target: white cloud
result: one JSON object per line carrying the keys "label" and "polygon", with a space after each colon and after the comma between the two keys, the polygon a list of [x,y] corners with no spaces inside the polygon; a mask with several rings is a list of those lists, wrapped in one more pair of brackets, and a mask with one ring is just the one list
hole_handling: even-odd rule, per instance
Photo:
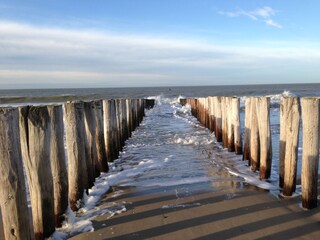
{"label": "white cloud", "polygon": [[266,6],[267,7],[264,7],[257,9],[252,12],[253,15],[258,16],[265,18],[270,18],[270,17],[275,15],[276,11],[270,7]]}
{"label": "white cloud", "polygon": [[282,28],[282,24],[281,26],[280,24],[276,22],[271,19],[267,19],[266,21],[265,19],[265,23],[270,26],[277,28]]}
{"label": "white cloud", "polygon": [[[213,84],[212,79],[242,79],[252,76],[256,79],[265,71],[272,69],[273,73],[280,66],[287,66],[293,69],[305,66],[311,67],[320,61],[320,52],[318,47],[307,48],[303,44],[277,48],[275,43],[268,46],[262,45],[261,47],[214,44],[206,42],[184,39],[119,34],[108,32],[88,31],[81,31],[69,29],[45,28],[17,23],[0,21],[0,87],[12,83],[23,85],[29,84],[46,86],[46,84],[82,86],[138,86],[177,85],[188,84]],[[281,67],[278,74],[286,74]]]}
{"label": "white cloud", "polygon": [[243,16],[248,17],[253,20],[258,21],[262,21],[266,23],[268,25],[277,28],[282,28],[282,25],[281,25],[273,20],[271,17],[275,16],[277,11],[270,7],[266,6],[265,7],[259,8],[252,11],[239,10],[234,12],[227,12],[219,11],[218,13],[222,15],[224,15],[228,17],[239,17]]}

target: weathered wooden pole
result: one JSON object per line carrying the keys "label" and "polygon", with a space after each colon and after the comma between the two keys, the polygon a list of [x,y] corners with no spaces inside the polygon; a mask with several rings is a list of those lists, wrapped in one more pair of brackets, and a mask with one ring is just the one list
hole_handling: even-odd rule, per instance
{"label": "weathered wooden pole", "polygon": [[251,98],[246,98],[245,101],[245,124],[244,141],[243,158],[243,160],[250,160],[250,134],[251,136],[250,129],[250,125],[251,119],[250,121],[251,113]]}
{"label": "weathered wooden pole", "polygon": [[[150,109],[154,107],[155,103],[155,99],[145,99],[145,105],[146,109]],[[185,99],[180,99],[180,102],[182,106],[186,104],[182,104],[185,103]]]}
{"label": "weathered wooden pole", "polygon": [[190,99],[191,110],[191,114],[195,117],[196,117],[195,106],[195,99],[193,98],[194,99]]}
{"label": "weathered wooden pole", "polygon": [[206,127],[208,127],[207,123],[208,123],[207,119],[208,121],[207,114],[208,116],[207,105],[207,98],[203,98],[203,125]]}
{"label": "weathered wooden pole", "polygon": [[249,165],[251,165],[251,170],[254,172],[258,170],[259,169],[260,161],[260,145],[259,130],[258,126],[257,109],[256,107],[257,103],[257,98],[252,96],[251,101],[250,120],[250,156]]}
{"label": "weathered wooden pole", "polygon": [[[289,97],[284,99],[285,109],[287,110],[286,119],[286,145],[285,149],[284,170],[284,179],[283,192],[282,192],[284,196],[291,196],[295,190],[296,186],[297,163],[298,155],[299,131],[300,121],[300,105],[298,97]],[[283,125],[279,127],[284,127]]]}
{"label": "weathered wooden pole", "polygon": [[50,150],[51,126],[47,106],[27,106],[25,107],[20,107],[20,135],[22,156],[26,169],[26,173],[28,181],[31,200],[33,221],[34,233],[35,239],[42,239],[50,236],[55,230],[53,183],[50,159]]}
{"label": "weathered wooden pole", "polygon": [[282,188],[283,188],[284,182],[284,167],[286,148],[286,124],[288,112],[287,107],[286,101],[287,103],[287,97],[281,96],[280,101],[280,134],[279,153],[279,187]]}
{"label": "weathered wooden pole", "polygon": [[48,105],[48,111],[51,122],[50,154],[52,174],[53,178],[54,200],[54,207],[55,223],[56,227],[61,227],[62,223],[65,219],[63,215],[66,211],[68,207],[68,173],[66,165],[66,160],[64,144],[64,134],[63,113],[63,109],[61,105]]}
{"label": "weathered wooden pole", "polygon": [[204,106],[205,98],[199,98],[199,107],[198,105],[200,113],[199,120],[204,126],[205,124],[205,111]]}
{"label": "weathered wooden pole", "polygon": [[[116,152],[119,153],[117,152],[121,151],[122,145],[122,137],[121,133],[122,125],[121,117],[122,111],[120,99],[115,99],[116,119],[116,128],[113,130],[117,137],[115,138],[117,139],[116,144]],[[118,154],[117,155],[118,157]]]}
{"label": "weathered wooden pole", "polygon": [[194,110],[194,114],[193,114],[198,120],[199,118],[199,114],[200,114],[198,106],[199,104],[199,99],[194,99],[193,104]]}
{"label": "weathered wooden pole", "polygon": [[0,192],[0,199],[4,236],[6,240],[24,239],[29,240],[33,239],[31,217],[28,210],[25,180],[24,178],[22,158],[20,149],[18,112],[18,108],[0,108],[0,185],[1,183]]}
{"label": "weathered wooden pole", "polygon": [[202,101],[203,103],[202,98],[198,98],[198,107],[197,105],[199,115],[198,118],[199,122],[203,123],[202,122],[202,117],[203,119],[202,115],[203,117],[202,103]]}
{"label": "weathered wooden pole", "polygon": [[302,98],[301,102],[302,112],[303,141],[302,156],[302,172],[301,176],[302,192],[302,205],[304,208],[311,209],[317,207],[318,187],[318,175],[319,153],[319,137],[320,111],[319,98]]}
{"label": "weathered wooden pole", "polygon": [[233,152],[235,151],[235,147],[234,142],[235,142],[234,135],[234,125],[232,119],[233,112],[232,105],[232,97],[227,97],[226,99],[227,117],[227,124],[228,140],[227,147],[229,152]]}
{"label": "weathered wooden pole", "polygon": [[210,111],[211,113],[209,98],[210,100],[210,97],[206,97],[208,98],[205,98],[205,125],[209,130],[210,128]]}
{"label": "weathered wooden pole", "polygon": [[114,98],[109,100],[103,100],[104,118],[104,134],[106,151],[108,162],[111,162],[117,158],[116,156],[117,146],[117,131],[113,131],[117,129],[116,115],[115,102]]}
{"label": "weathered wooden pole", "polygon": [[270,121],[270,98],[266,97],[260,97],[258,98],[257,99],[257,112],[258,120],[260,148],[260,179],[267,179],[271,176],[272,154],[271,134]]}
{"label": "weathered wooden pole", "polygon": [[195,108],[197,109],[196,112],[197,113],[196,117],[199,122],[201,122],[202,112],[201,105],[202,107],[202,100],[203,99],[199,98],[195,101]]}
{"label": "weathered wooden pole", "polygon": [[136,115],[137,123],[136,127],[138,127],[140,124],[141,117],[140,116],[140,103],[139,99],[136,99]]}
{"label": "weathered wooden pole", "polygon": [[144,99],[139,99],[139,101],[140,105],[139,103],[140,109],[140,124],[142,122],[145,115],[144,108],[145,110],[144,103],[145,103]]}
{"label": "weathered wooden pole", "polygon": [[127,112],[126,110],[127,120],[128,136],[129,137],[133,136],[132,135],[133,128],[133,124],[132,107],[132,103],[131,99],[126,99],[126,106]]}
{"label": "weathered wooden pole", "polygon": [[112,113],[113,115],[115,110],[112,102],[114,100],[109,100],[105,99],[104,101],[103,99],[103,115],[104,125],[103,123],[104,130],[104,134],[106,153],[108,162],[112,162],[114,160],[113,157],[112,151],[113,145],[112,133],[113,123],[113,118]]}
{"label": "weathered wooden pole", "polygon": [[222,142],[222,118],[221,101],[221,97],[215,96],[217,97],[214,97],[215,115],[215,134],[217,142]]}
{"label": "weathered wooden pole", "polygon": [[[180,103],[183,107],[184,106],[187,104],[187,99],[180,98]],[[146,104],[148,109],[148,102]],[[154,106],[151,107],[152,109],[153,107]],[[153,104],[154,105],[154,101]],[[147,98],[147,100],[148,100],[148,99]]]}
{"label": "weathered wooden pole", "polygon": [[128,139],[127,128],[127,115],[126,117],[127,112],[126,105],[126,101],[125,99],[121,99],[121,109],[122,107],[121,113],[121,117],[122,125],[121,123],[122,129],[121,128],[122,132],[122,143],[123,147],[125,145],[125,141]]}
{"label": "weathered wooden pole", "polygon": [[214,132],[215,130],[215,112],[214,101],[214,97],[209,97],[208,102],[209,104],[208,108],[209,106],[209,130],[210,128],[211,132]]}
{"label": "weathered wooden pole", "polygon": [[79,207],[78,201],[82,199],[83,195],[85,189],[88,189],[88,176],[85,155],[85,143],[84,106],[83,102],[68,102],[64,104],[65,112],[65,119],[66,139],[68,162],[68,174],[69,192],[69,196],[70,206],[72,210],[78,210],[80,206]]}
{"label": "weathered wooden pole", "polygon": [[95,103],[94,112],[95,116],[96,128],[95,134],[97,149],[97,163],[94,165],[96,166],[95,171],[95,177],[99,176],[101,172],[108,172],[109,168],[108,163],[106,150],[104,137],[104,133],[103,124],[104,124],[103,119],[103,104],[102,100],[97,100],[93,103]]}
{"label": "weathered wooden pole", "polygon": [[227,110],[226,97],[221,97],[221,104],[222,120],[222,143],[224,148],[227,148],[228,142],[227,121]]}
{"label": "weathered wooden pole", "polygon": [[97,159],[98,155],[97,152],[96,131],[96,125],[95,112],[94,107],[95,109],[95,105],[94,101],[89,101],[91,102],[84,102],[84,114],[85,136],[85,145],[84,143],[85,149],[85,156],[87,169],[88,179],[88,188],[91,188],[94,184],[96,174],[95,171],[96,166],[95,166],[98,161]]}
{"label": "weathered wooden pole", "polygon": [[135,130],[138,125],[137,109],[137,99],[132,99],[132,108],[133,124],[133,130]]}
{"label": "weathered wooden pole", "polygon": [[240,115],[240,105],[239,98],[237,97],[233,97],[232,100],[232,122],[234,133],[234,143],[235,153],[238,154],[242,154],[242,139],[241,134]]}

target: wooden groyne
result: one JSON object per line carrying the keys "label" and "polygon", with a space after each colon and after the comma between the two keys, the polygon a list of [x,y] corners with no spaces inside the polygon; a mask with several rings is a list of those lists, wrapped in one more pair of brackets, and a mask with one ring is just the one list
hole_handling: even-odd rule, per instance
{"label": "wooden groyne", "polygon": [[[69,206],[75,211],[81,207],[81,201],[84,193],[94,185],[95,178],[103,172],[108,172],[108,164],[117,158],[127,139],[144,118],[144,108],[152,108],[155,100],[149,99],[107,99],[82,102],[82,101],[67,102],[61,105],[10,107],[0,107],[0,194],[1,207],[5,239],[43,239],[48,237],[55,231],[55,227],[60,227],[64,219],[63,215]],[[32,215],[30,214],[27,204],[26,183],[29,187]],[[23,166],[26,174],[26,180],[24,176]]]}
{"label": "wooden groyne", "polygon": [[[245,99],[244,133],[241,132],[239,98],[235,97],[214,96],[205,98],[195,98],[181,99],[180,102],[183,105],[189,104],[191,108],[191,113],[204,125],[214,133],[217,141],[222,143],[223,147],[229,151],[238,154],[243,154],[243,160],[248,161],[248,164],[253,172],[259,171],[260,179],[262,180],[270,178],[272,161],[272,149],[270,119],[270,99],[267,97],[250,97]],[[317,207],[318,195],[317,189],[318,177],[320,116],[320,101],[318,97],[309,98],[289,97],[282,96],[280,100],[280,124],[279,169],[279,185],[282,196],[287,197],[292,196],[296,189],[299,134],[299,130],[301,123],[303,132],[302,141],[302,171],[301,175],[302,193],[302,207],[309,209]]]}

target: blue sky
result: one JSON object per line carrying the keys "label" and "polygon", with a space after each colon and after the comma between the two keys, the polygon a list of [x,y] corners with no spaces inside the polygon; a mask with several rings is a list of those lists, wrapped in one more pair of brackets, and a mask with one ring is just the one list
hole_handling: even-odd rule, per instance
{"label": "blue sky", "polygon": [[30,1],[0,0],[0,88],[47,88],[70,87],[119,87],[203,85],[256,84],[320,82],[320,13],[319,15],[320,2],[315,0],[304,1],[274,0],[232,0],[228,1],[214,0],[100,0],[83,1],[79,0],[36,0]]}

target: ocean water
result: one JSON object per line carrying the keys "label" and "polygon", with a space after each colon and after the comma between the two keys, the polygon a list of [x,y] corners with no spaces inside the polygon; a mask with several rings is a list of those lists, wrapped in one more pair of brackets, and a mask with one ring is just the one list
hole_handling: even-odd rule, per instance
{"label": "ocean water", "polygon": [[[125,205],[111,202],[109,206],[105,207],[97,206],[100,198],[111,187],[137,187],[141,188],[154,187],[168,187],[183,186],[185,193],[189,191],[189,186],[196,184],[206,185],[216,190],[227,188],[239,188],[252,185],[278,193],[279,126],[279,102],[281,94],[290,94],[300,96],[320,96],[320,84],[301,84],[299,85],[274,85],[240,86],[198,87],[142,88],[93,89],[25,90],[0,90],[0,104],[7,105],[42,104],[77,99],[92,99],[128,97],[133,98],[156,98],[156,104],[154,108],[146,111],[146,116],[140,126],[136,129],[131,138],[127,140],[125,146],[118,159],[113,162],[110,166],[111,171],[103,174],[97,179],[95,185],[83,199],[83,206],[76,215],[69,210],[68,219],[62,228],[57,230],[52,239],[62,239],[84,231],[92,231],[91,219],[98,215],[107,214],[111,217],[126,210]],[[260,181],[258,172],[252,173],[247,165],[246,161],[242,161],[242,157],[228,152],[216,140],[213,133],[206,129],[191,115],[190,106],[181,106],[178,98],[189,97],[204,97],[213,95],[240,96],[242,105],[247,96],[270,96],[272,102],[270,111],[271,115],[271,122],[273,154],[272,175],[268,181]],[[300,142],[298,168],[298,176],[301,172],[301,155],[302,151]],[[241,112],[241,124],[244,128],[244,108]],[[300,194],[300,186],[297,186],[297,194]],[[114,194],[121,194],[120,190]]]}
{"label": "ocean water", "polygon": [[278,85],[250,85],[228,86],[212,86],[178,87],[157,87],[135,88],[112,88],[72,89],[38,89],[8,90],[0,89],[0,104],[31,103],[37,103],[60,102],[77,99],[87,100],[111,98],[142,98],[150,96],[156,96],[163,95],[164,97],[171,98],[179,96],[190,97],[223,96],[253,96],[276,95],[281,93],[285,90],[289,91],[299,96],[319,96],[320,92],[320,84],[280,84]]}

